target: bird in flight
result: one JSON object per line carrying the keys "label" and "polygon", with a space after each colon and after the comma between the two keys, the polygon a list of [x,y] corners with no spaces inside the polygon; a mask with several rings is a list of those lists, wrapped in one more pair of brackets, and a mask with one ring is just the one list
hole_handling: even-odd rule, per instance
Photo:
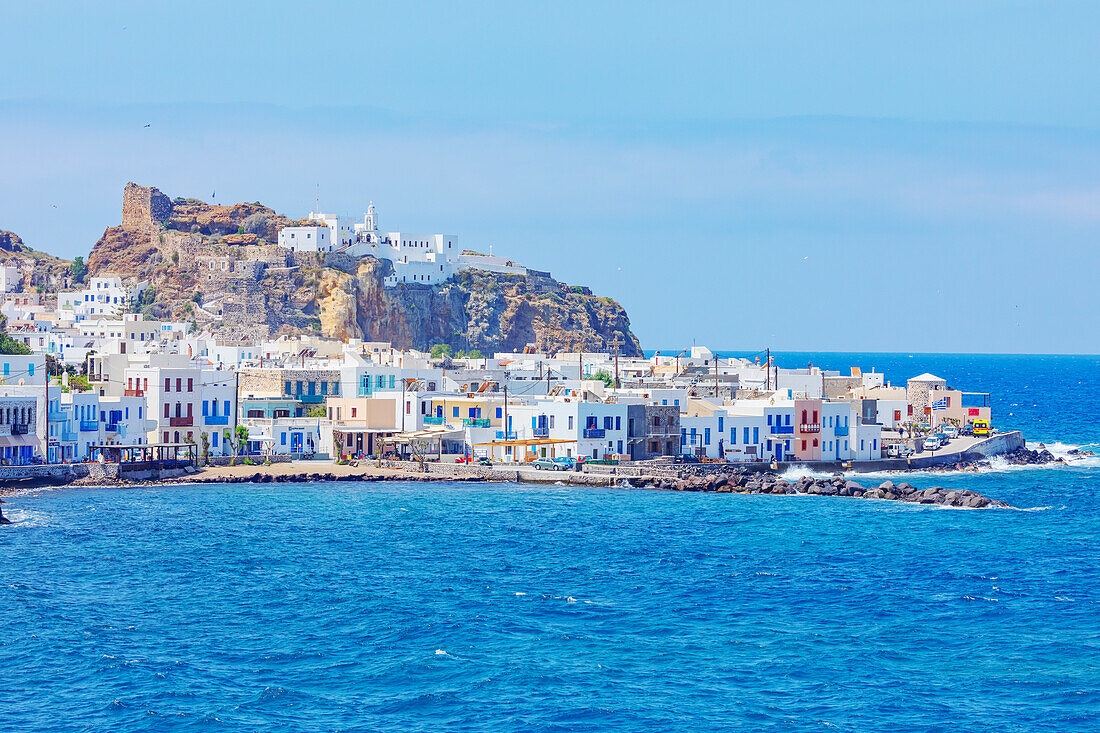
{"label": "bird in flight", "polygon": [[144,125],[144,128],[148,128],[151,127],[151,124],[148,123]]}

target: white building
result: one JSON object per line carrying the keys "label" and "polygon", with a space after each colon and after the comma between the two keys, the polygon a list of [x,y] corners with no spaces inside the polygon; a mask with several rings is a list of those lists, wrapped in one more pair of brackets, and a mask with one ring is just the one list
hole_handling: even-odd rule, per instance
{"label": "white building", "polygon": [[91,317],[119,318],[125,311],[140,296],[147,286],[147,282],[138,282],[133,278],[125,278],[115,275],[92,277],[83,291],[58,292],[58,313],[61,320],[79,322]]}
{"label": "white building", "polygon": [[331,231],[328,227],[320,226],[300,226],[298,227],[287,227],[280,230],[278,236],[278,246],[297,252],[332,252],[336,248]]}

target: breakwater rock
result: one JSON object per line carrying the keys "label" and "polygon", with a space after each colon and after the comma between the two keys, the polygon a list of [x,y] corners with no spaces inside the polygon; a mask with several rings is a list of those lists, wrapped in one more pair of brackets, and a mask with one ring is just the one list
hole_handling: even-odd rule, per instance
{"label": "breakwater rock", "polygon": [[695,475],[684,478],[669,478],[650,476],[629,479],[632,486],[670,490],[751,494],[840,496],[845,497],[886,500],[966,508],[1011,507],[1007,503],[989,498],[972,491],[931,487],[920,489],[909,484],[886,481],[874,486],[866,486],[838,475],[828,478],[802,477],[792,482],[773,474],[736,471],[729,473],[718,473],[707,475]]}

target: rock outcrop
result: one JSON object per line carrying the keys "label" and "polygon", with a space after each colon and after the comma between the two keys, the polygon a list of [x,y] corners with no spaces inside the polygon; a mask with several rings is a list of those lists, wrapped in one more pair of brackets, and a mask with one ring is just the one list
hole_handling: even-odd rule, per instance
{"label": "rock outcrop", "polygon": [[543,351],[609,351],[617,340],[623,356],[642,353],[624,308],[610,298],[594,296],[588,288],[564,285],[543,274],[507,275],[467,269],[446,283],[383,285],[393,265],[372,257],[353,259],[341,254],[291,253],[275,246],[279,228],[300,223],[257,203],[213,205],[194,199],[171,199],[157,189],[129,183],[124,190],[122,225],[106,229],[87,260],[91,274],[113,273],[133,276],[151,283],[150,296],[142,306],[149,317],[191,320],[199,327],[211,325],[228,336],[260,336],[281,333],[314,333],[341,339],[356,338],[392,342],[396,347],[424,349],[441,342],[457,350],[518,351],[530,344]]}

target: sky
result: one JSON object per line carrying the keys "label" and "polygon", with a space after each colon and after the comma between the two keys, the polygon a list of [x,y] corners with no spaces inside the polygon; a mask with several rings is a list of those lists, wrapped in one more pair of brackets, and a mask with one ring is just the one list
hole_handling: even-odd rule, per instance
{"label": "sky", "polygon": [[728,350],[1100,353],[1100,76],[1100,4],[1031,2],[413,3],[135,3],[0,3],[0,229],[12,229],[33,247],[68,257],[87,253],[106,227],[119,224],[122,188],[129,181],[220,203],[257,200],[295,217],[314,209],[360,217],[373,200],[384,230],[457,234],[463,247],[502,254],[620,301],[645,348],[677,348],[695,343]]}

